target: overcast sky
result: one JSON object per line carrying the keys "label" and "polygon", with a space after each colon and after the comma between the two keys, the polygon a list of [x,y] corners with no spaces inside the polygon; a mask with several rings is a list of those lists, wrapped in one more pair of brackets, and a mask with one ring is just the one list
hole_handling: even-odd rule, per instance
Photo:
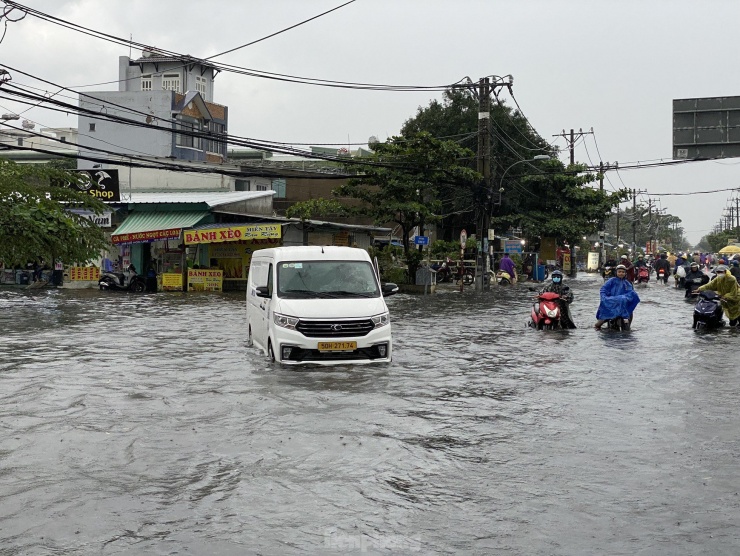
{"label": "overcast sky", "polygon": [[[453,0],[356,0],[342,8],[282,34],[213,60],[268,72],[330,80],[395,85],[440,85],[492,75],[514,75],[514,94],[525,116],[542,136],[563,148],[561,159],[568,162],[566,143],[552,136],[574,128],[595,131],[576,146],[576,161],[598,164],[600,159],[624,166],[640,161],[670,160],[672,151],[672,98],[740,96],[740,74],[734,66],[738,38],[733,26],[740,20],[740,2],[733,0]],[[229,107],[229,128],[232,135],[298,144],[365,143],[373,135],[382,140],[398,133],[403,122],[441,93],[344,90],[281,82],[223,72],[214,84],[214,101]],[[20,0],[30,8],[101,31],[176,52],[205,57],[251,42],[343,4],[345,0]],[[73,87],[117,80],[119,55],[129,55],[129,49],[30,17],[8,24],[0,49],[2,63],[61,85]],[[645,203],[650,193],[659,206],[682,219],[688,240],[696,242],[714,227],[733,192],[658,197],[658,193],[684,193],[738,187],[740,160],[728,159],[648,169],[609,171],[606,188],[625,186],[646,192],[637,199]],[[43,127],[77,127],[77,119],[35,107],[22,115]],[[58,90],[11,71],[14,82],[41,87],[54,93]],[[18,112],[24,109],[0,98],[0,111]],[[117,90],[114,84],[80,90]]]}

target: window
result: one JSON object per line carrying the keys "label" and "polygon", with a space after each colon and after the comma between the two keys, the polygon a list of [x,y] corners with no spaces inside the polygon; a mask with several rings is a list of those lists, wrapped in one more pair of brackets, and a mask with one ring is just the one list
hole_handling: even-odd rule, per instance
{"label": "window", "polygon": [[181,92],[180,87],[180,74],[163,74],[162,81],[162,88],[165,90],[171,90],[177,92]]}
{"label": "window", "polygon": [[249,191],[250,184],[250,180],[236,179],[235,182],[235,191]]}
{"label": "window", "polygon": [[226,155],[226,142],[217,137],[226,134],[226,125],[211,121],[208,125],[207,129],[210,134],[215,137],[211,139],[204,140],[206,152],[220,154],[225,157]]}
{"label": "window", "polygon": [[207,91],[207,81],[205,77],[197,76],[195,78],[195,90],[199,93],[205,98]]}
{"label": "window", "polygon": [[60,138],[60,142],[65,143],[66,143],[66,136],[61,136]]}
{"label": "window", "polygon": [[94,123],[89,123],[89,131],[91,132],[95,132],[96,130],[96,124]]}
{"label": "window", "polygon": [[23,146],[23,140],[22,138],[18,138],[17,141],[17,146]]}
{"label": "window", "polygon": [[267,191],[267,185],[265,184],[258,184],[260,183],[256,184],[256,191]]}
{"label": "window", "polygon": [[278,179],[273,179],[271,184],[272,190],[276,192],[274,198],[282,198],[282,199],[286,198],[286,179],[282,178],[276,178]]}
{"label": "window", "polygon": [[[202,126],[200,121],[194,118],[180,115],[177,118],[176,129],[179,130],[198,133],[202,131]],[[201,149],[201,138],[192,136],[193,135],[178,133],[176,137],[176,144],[177,146]]]}
{"label": "window", "polygon": [[142,75],[141,80],[141,90],[144,91],[151,91],[152,89],[152,75],[150,74],[145,74],[147,75]]}

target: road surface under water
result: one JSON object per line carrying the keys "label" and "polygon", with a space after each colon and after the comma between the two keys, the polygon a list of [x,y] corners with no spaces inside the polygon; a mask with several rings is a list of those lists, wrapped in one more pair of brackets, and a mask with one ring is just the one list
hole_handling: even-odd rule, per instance
{"label": "road surface under water", "polygon": [[388,299],[393,322],[394,358],[392,365],[302,369],[275,365],[246,344],[244,294],[172,294],[134,295],[92,291],[0,291],[0,554],[408,554],[728,554],[740,552],[739,379],[735,361],[740,334],[734,330],[698,334],[690,328],[691,309],[677,290],[652,284],[643,291],[631,333],[592,330],[601,278],[584,274],[572,283],[576,299],[571,309],[579,330],[542,333],[525,328],[533,296],[526,284],[485,293],[446,291],[430,296],[397,295]]}

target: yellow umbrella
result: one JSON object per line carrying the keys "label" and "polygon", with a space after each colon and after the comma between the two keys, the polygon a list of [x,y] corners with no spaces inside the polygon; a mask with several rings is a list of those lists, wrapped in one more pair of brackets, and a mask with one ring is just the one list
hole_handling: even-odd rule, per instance
{"label": "yellow umbrella", "polygon": [[720,250],[718,254],[733,254],[740,253],[740,248],[736,245],[728,245]]}

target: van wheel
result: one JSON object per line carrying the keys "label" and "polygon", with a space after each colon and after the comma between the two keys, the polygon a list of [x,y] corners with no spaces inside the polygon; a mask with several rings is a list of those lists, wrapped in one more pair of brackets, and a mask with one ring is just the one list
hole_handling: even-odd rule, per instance
{"label": "van wheel", "polygon": [[253,347],[253,343],[252,332],[251,326],[248,326],[248,330],[247,347]]}
{"label": "van wheel", "polygon": [[268,339],[268,355],[269,359],[273,362],[275,362],[275,356],[271,340]]}

